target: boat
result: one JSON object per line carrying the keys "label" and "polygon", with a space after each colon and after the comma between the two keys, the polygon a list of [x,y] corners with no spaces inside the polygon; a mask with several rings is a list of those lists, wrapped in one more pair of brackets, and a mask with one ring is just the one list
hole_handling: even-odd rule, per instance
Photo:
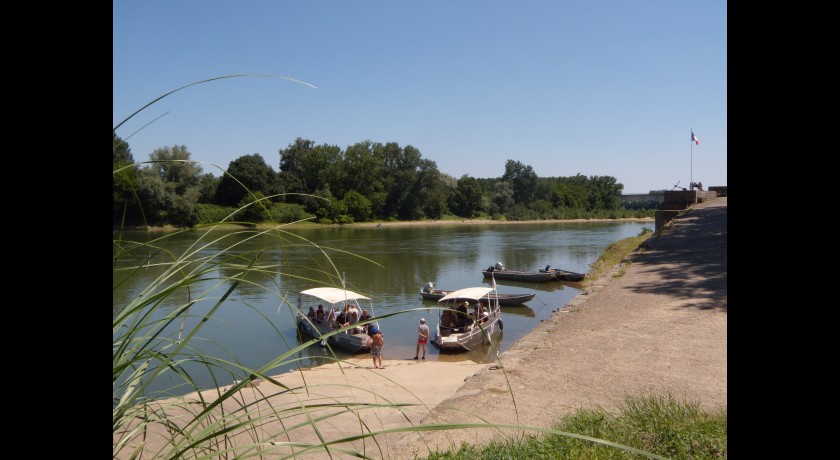
{"label": "boat", "polygon": [[491,296],[495,292],[495,288],[481,287],[471,287],[454,291],[443,296],[437,303],[446,308],[439,311],[435,339],[431,342],[443,350],[452,351],[472,351],[495,341],[495,347],[498,351],[498,343],[503,327],[501,316],[501,310],[498,300],[493,300]]}
{"label": "boat", "polygon": [[[498,300],[500,306],[514,306],[521,305],[531,300],[535,297],[536,293],[521,293],[507,294],[491,293],[489,296],[491,300]],[[454,292],[453,290],[435,289],[430,281],[426,286],[420,290],[420,297],[425,300],[438,301],[446,295]]]}
{"label": "boat", "polygon": [[481,271],[485,278],[491,278],[502,280],[508,280],[528,282],[546,282],[554,279],[553,273],[540,271],[536,272],[513,270],[505,268],[499,261],[495,264]]}
{"label": "boat", "polygon": [[[333,333],[343,327],[336,320],[339,313],[354,306],[360,314],[366,310],[372,318],[374,314],[371,299],[355,292],[339,288],[329,287],[319,287],[301,291],[300,294],[312,297],[328,305],[324,309],[325,315],[323,319],[310,319],[304,311],[299,296],[296,317],[299,329],[311,337],[322,339],[321,345],[329,345],[350,353],[358,353],[371,350],[368,344],[368,329],[374,326],[380,328],[377,321],[367,322],[338,333]],[[368,305],[365,309],[359,304],[359,300],[366,300]],[[350,320],[351,324],[356,321]],[[359,319],[360,322],[365,320]]]}
{"label": "boat", "polygon": [[574,282],[581,281],[585,278],[585,274],[578,273],[559,269],[552,269],[549,264],[543,269],[538,270],[542,273],[550,273],[555,280],[562,281],[569,281]]}

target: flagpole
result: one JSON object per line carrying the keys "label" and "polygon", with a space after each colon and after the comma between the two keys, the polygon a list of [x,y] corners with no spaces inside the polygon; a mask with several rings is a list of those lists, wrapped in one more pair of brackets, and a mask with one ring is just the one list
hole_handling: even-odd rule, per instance
{"label": "flagpole", "polygon": [[691,130],[692,135],[692,139],[690,141],[690,170],[690,189],[692,189],[691,184],[693,184],[693,146],[694,142],[693,137],[693,127]]}

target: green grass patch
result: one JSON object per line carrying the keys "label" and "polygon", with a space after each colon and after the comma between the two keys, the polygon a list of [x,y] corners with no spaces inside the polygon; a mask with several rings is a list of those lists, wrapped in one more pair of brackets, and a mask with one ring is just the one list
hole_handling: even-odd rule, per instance
{"label": "green grass patch", "polygon": [[623,239],[609,245],[599,259],[592,263],[584,284],[590,284],[599,279],[608,271],[623,261],[630,254],[651,237],[653,233],[649,228],[645,227],[639,235]]}
{"label": "green grass patch", "polygon": [[[670,395],[661,396],[651,395],[638,397],[627,397],[615,415],[603,410],[579,410],[575,413],[561,418],[553,427],[556,433],[491,443],[483,447],[474,447],[464,443],[457,451],[435,452],[427,458],[431,460],[482,459],[618,459],[666,458],[673,459],[727,459],[727,414],[725,409],[709,412],[701,410],[698,404],[688,401],[680,401]],[[576,436],[596,438],[643,451],[652,455],[644,455],[601,443],[581,438]]]}

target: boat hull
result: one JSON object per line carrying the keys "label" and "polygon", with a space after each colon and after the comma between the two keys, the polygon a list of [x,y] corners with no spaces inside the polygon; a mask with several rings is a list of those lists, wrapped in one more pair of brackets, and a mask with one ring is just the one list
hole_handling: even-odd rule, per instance
{"label": "boat hull", "polygon": [[479,326],[480,325],[474,325],[466,330],[462,328],[451,329],[439,326],[433,343],[442,350],[459,351],[470,351],[484,346],[497,341],[502,329],[501,319],[497,317],[495,319]]}
{"label": "boat hull", "polygon": [[546,282],[554,279],[553,273],[543,272],[530,272],[511,270],[504,269],[506,270],[496,270],[490,271],[486,270],[482,270],[483,278],[490,278],[492,277],[497,280],[508,280],[530,282]]}
{"label": "boat hull", "polygon": [[[344,332],[335,334],[326,339],[330,346],[337,348],[350,353],[361,353],[371,350],[367,344],[368,335],[364,333],[351,333],[349,330]],[[334,330],[329,327],[311,321],[304,315],[298,312],[297,319],[299,329],[307,335],[313,338],[320,338]]]}
{"label": "boat hull", "polygon": [[[496,301],[497,299],[500,306],[514,306],[521,305],[531,300],[535,297],[536,293],[531,293],[527,294],[492,294],[488,296],[491,300]],[[420,290],[420,297],[425,300],[437,301],[453,291],[447,290],[434,289],[428,292]]]}
{"label": "boat hull", "polygon": [[550,269],[547,271],[540,269],[540,273],[547,273],[551,274],[554,280],[563,281],[576,282],[581,281],[585,278],[585,274],[573,272],[557,269]]}

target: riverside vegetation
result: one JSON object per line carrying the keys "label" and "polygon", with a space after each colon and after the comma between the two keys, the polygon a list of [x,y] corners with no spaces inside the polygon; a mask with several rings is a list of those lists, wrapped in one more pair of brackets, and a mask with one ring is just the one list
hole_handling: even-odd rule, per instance
{"label": "riverside vegetation", "polygon": [[[623,187],[614,176],[592,176],[540,177],[532,167],[512,159],[506,160],[503,176],[495,178],[477,178],[466,175],[456,178],[438,170],[435,162],[425,158],[417,147],[390,142],[361,141],[343,149],[299,137],[268,160],[258,153],[237,157],[225,167],[193,161],[186,145],[162,146],[149,153],[149,161],[136,162],[128,141],[135,133],[123,138],[116,133],[127,119],[115,127],[113,133],[113,223],[115,228],[170,225],[187,228],[221,221],[230,215],[244,224],[309,220],[324,224],[399,220],[405,221],[453,219],[527,220],[644,218],[652,217],[658,203],[654,201],[622,202]],[[136,112],[130,118],[163,97],[196,84],[211,82],[219,78],[191,84],[167,93]],[[211,168],[210,174],[203,171],[202,165]]]}
{"label": "riverside vegetation", "polygon": [[[296,456],[329,451],[365,458],[370,455],[347,448],[345,439],[321,439],[320,443],[306,444],[284,438],[284,433],[265,433],[259,428],[272,421],[287,421],[304,414],[317,432],[318,424],[330,424],[330,416],[318,416],[318,408],[305,405],[255,413],[250,405],[238,402],[237,392],[259,379],[273,391],[306,391],[284,387],[270,375],[279,364],[296,362],[296,352],[320,341],[321,337],[292,347],[256,370],[203,353],[191,343],[241,283],[247,282],[249,273],[268,274],[271,278],[320,275],[338,281],[341,270],[330,263],[315,263],[302,275],[300,267],[260,265],[260,253],[237,254],[234,241],[228,248],[209,256],[195,257],[196,249],[213,237],[211,230],[215,225],[231,222],[252,225],[258,220],[268,221],[268,229],[243,229],[243,234],[272,236],[280,248],[308,248],[315,257],[328,258],[315,242],[302,242],[284,229],[288,224],[276,218],[271,200],[287,198],[291,195],[281,192],[266,196],[248,187],[244,181],[227,170],[223,176],[238,184],[247,198],[210,223],[194,225],[201,228],[193,247],[181,254],[169,254],[165,272],[127,305],[115,306],[113,325],[113,453],[115,458],[223,458],[278,457],[278,453],[294,448]],[[510,440],[478,449],[465,444],[456,452],[433,453],[429,458],[726,458],[726,414],[702,414],[693,403],[655,396],[628,399],[620,414],[615,416],[601,411],[580,411],[571,417],[563,417],[553,430],[535,430],[532,438]],[[173,215],[190,212],[189,204],[178,192],[178,182],[159,183],[175,205],[181,199],[182,208],[147,208],[148,183],[154,175],[140,171],[132,162],[118,161],[129,149],[117,136],[114,128],[114,182],[115,222],[119,222],[118,230],[137,223],[146,226],[166,221]],[[217,399],[185,402],[176,398],[165,402],[146,399],[143,395],[148,383],[166,374],[192,385],[186,364],[202,364],[218,382],[235,380],[235,384],[218,390]],[[127,283],[133,270],[141,270],[160,253],[164,236],[150,236],[144,241],[125,241],[117,230],[113,240],[113,269]],[[168,177],[178,177],[184,166],[195,167],[198,162],[162,156],[153,160],[151,170]],[[152,451],[144,443],[157,426],[170,442]],[[193,285],[211,279],[223,290],[200,292]],[[611,257],[618,257],[623,250],[639,247],[632,241],[605,251]],[[361,421],[371,405],[341,408],[358,414]],[[284,304],[285,298],[278,286],[265,291]],[[383,432],[361,430],[357,438],[375,438]],[[144,254],[142,262],[126,264],[122,260]],[[251,212],[264,219],[239,219]],[[186,186],[183,193],[192,195],[197,191]],[[295,196],[328,202],[312,195]],[[242,435],[251,442],[232,441]],[[264,399],[272,391],[261,389]],[[436,429],[460,429],[458,425]],[[302,216],[292,222],[310,219]],[[593,270],[602,266],[595,262]]]}

